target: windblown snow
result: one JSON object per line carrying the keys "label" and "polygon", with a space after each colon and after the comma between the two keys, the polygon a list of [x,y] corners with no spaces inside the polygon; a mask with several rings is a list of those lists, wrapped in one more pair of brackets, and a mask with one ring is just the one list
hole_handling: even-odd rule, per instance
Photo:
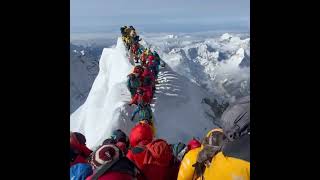
{"label": "windblown snow", "polygon": [[[227,33],[217,38],[204,38],[203,40],[195,39],[191,36],[187,35],[167,35],[155,37],[141,36],[144,40],[142,44],[146,47],[150,47],[158,51],[162,59],[166,63],[166,67],[160,69],[156,93],[151,105],[154,112],[155,120],[156,134],[157,138],[164,138],[170,143],[175,143],[180,141],[185,143],[193,137],[202,138],[208,130],[217,126],[213,122],[214,117],[218,116],[216,111],[203,101],[205,98],[218,101],[218,103],[231,101],[235,98],[250,94],[250,79],[249,75],[250,69],[250,38]],[[134,67],[129,62],[126,56],[126,51],[121,39],[122,38],[118,38],[117,45],[103,50],[99,63],[99,72],[94,82],[86,100],[70,117],[70,130],[83,133],[86,136],[88,148],[93,148],[101,144],[103,140],[109,137],[114,129],[120,128],[128,134],[135,123],[130,121],[131,114],[135,107],[131,107],[127,105],[131,98],[126,86],[126,77]]]}

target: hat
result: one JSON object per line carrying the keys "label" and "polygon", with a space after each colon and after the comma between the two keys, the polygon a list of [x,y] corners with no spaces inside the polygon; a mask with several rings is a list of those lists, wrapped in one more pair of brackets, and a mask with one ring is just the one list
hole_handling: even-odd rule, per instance
{"label": "hat", "polygon": [[191,150],[196,148],[201,147],[201,143],[196,139],[195,138],[191,139],[188,143],[187,148],[188,146],[188,150]]}
{"label": "hat", "polygon": [[129,139],[131,147],[135,147],[137,145],[142,141],[151,142],[153,138],[153,134],[152,127],[149,125],[145,123],[138,123],[132,128],[129,137]]}
{"label": "hat", "polygon": [[119,149],[119,148],[112,144],[106,144],[108,145],[103,145],[97,149],[94,153],[90,163],[94,168],[95,169],[99,167],[104,164],[112,162],[112,160],[119,157],[121,153]]}
{"label": "hat", "polygon": [[115,144],[116,143],[114,139],[110,138],[106,139],[105,139],[102,144],[103,145],[111,144]]}
{"label": "hat", "polygon": [[78,144],[85,145],[86,143],[86,139],[84,135],[78,132],[71,132],[70,135],[70,144]]}

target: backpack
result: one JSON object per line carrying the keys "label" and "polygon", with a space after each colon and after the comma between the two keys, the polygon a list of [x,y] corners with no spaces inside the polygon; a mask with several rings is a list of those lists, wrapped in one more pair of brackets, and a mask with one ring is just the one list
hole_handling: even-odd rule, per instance
{"label": "backpack", "polygon": [[136,146],[131,149],[132,153],[135,154],[142,153],[140,152],[146,151],[146,154],[143,161],[143,165],[154,164],[161,166],[169,166],[171,162],[172,158],[172,150],[170,146],[165,140],[161,139],[157,139],[155,140],[154,140],[145,146],[140,144]]}
{"label": "backpack", "polygon": [[143,152],[145,153],[143,158],[141,170],[142,170],[147,179],[154,179],[158,180],[163,179],[169,179],[167,178],[171,176],[171,171],[170,171],[172,159],[172,151],[168,143],[164,140],[160,139],[157,139],[144,146],[145,145],[139,145],[133,148],[132,151],[133,154],[137,154]]}
{"label": "backpack", "polygon": [[201,177],[202,179],[205,170],[206,168],[206,164],[211,162],[213,157],[219,152],[221,151],[221,149],[227,141],[227,139],[225,135],[222,131],[214,131],[214,130],[209,132],[202,142],[202,144],[203,148],[199,152],[197,156],[197,161],[196,163],[192,165],[195,169],[195,173],[196,177]]}

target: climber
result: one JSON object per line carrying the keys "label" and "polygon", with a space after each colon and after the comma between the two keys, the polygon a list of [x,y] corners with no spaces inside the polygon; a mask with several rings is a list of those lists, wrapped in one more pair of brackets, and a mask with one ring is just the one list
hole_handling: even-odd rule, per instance
{"label": "climber", "polygon": [[[201,147],[201,144],[197,139],[193,138],[187,143],[189,144],[185,145],[184,146],[179,142],[178,144],[174,144],[173,147],[173,151],[175,152],[175,156],[179,162],[181,162],[185,154],[191,150]],[[182,149],[182,145],[183,147]]]}
{"label": "climber", "polygon": [[151,69],[148,67],[143,67],[143,73],[141,75],[142,82],[146,77],[149,77],[152,83],[153,82],[156,80],[154,74],[153,74]]}
{"label": "climber", "polygon": [[137,35],[133,38],[133,42],[135,43],[139,43],[139,41],[143,40]]}
{"label": "climber", "polygon": [[194,177],[198,177],[202,178],[205,167],[210,165],[211,160],[213,159],[215,155],[221,151],[221,147],[222,147],[224,143],[226,138],[224,133],[222,129],[218,128],[209,131],[207,135],[202,142],[202,146],[197,156],[196,162],[192,165],[195,169],[195,172]]}
{"label": "climber", "polygon": [[136,73],[138,75],[136,76],[140,78],[141,81],[142,79],[142,74],[144,70],[142,66],[140,65],[136,65],[138,66],[135,66],[132,73]]}
{"label": "climber", "polygon": [[132,104],[145,106],[146,105],[151,103],[151,100],[149,96],[147,96],[146,92],[145,94],[142,88],[138,88],[136,92],[136,93],[132,99],[129,104],[131,106]]}
{"label": "climber", "polygon": [[134,119],[136,114],[139,113],[139,120],[146,119],[151,119],[152,117],[152,111],[150,105],[151,100],[147,93],[144,93],[143,89],[138,87],[136,95],[134,96],[128,105],[130,106],[133,104],[138,105],[132,114],[131,121],[135,120]]}
{"label": "climber", "polygon": [[151,76],[147,76],[143,78],[143,82],[141,87],[139,88],[142,90],[149,101],[151,103],[152,100],[154,95],[155,89],[155,85],[153,84],[155,84],[150,77]]}
{"label": "climber", "polygon": [[113,131],[111,137],[111,139],[115,140],[116,143],[121,142],[125,143],[128,148],[129,146],[129,139],[127,135],[120,129],[117,129]]}
{"label": "climber", "polygon": [[181,164],[181,162],[186,153],[187,153],[191,150],[201,147],[201,144],[197,139],[193,138],[187,143],[189,144],[186,145],[180,142],[175,144],[173,144],[171,145],[174,156],[175,157],[174,160],[172,172],[173,176],[172,179],[177,179],[178,177],[179,168]]}
{"label": "climber", "polygon": [[127,49],[128,50],[129,50],[132,42],[132,36],[131,38],[130,34],[132,30],[131,28],[125,26],[121,28],[125,28],[122,30],[122,39]]}
{"label": "climber", "polygon": [[125,45],[128,51],[130,50],[132,42],[132,37],[128,36],[124,37],[124,39]]}
{"label": "climber", "polygon": [[129,137],[131,148],[128,152],[127,157],[133,162],[134,162],[148,180],[161,180],[170,179],[171,162],[173,157],[171,149],[169,145],[165,140],[159,139],[153,139],[153,135],[151,127],[147,124],[138,123],[131,131]]}
{"label": "climber", "polygon": [[171,144],[170,145],[170,146],[172,150],[173,156],[174,156],[172,164],[172,177],[169,179],[174,179],[176,180],[178,175],[179,169],[181,162],[182,158],[187,151],[187,145],[181,142],[177,142],[179,143]]}
{"label": "climber", "polygon": [[142,66],[145,66],[146,62],[146,55],[144,51],[140,56],[140,62]]}
{"label": "climber", "polygon": [[133,39],[135,39],[133,38],[137,36],[135,29],[133,29],[135,28],[131,29],[129,36]]}
{"label": "climber", "polygon": [[144,49],[143,45],[139,44],[139,49],[138,47],[137,53],[140,60],[141,58],[141,57],[144,51]]}
{"label": "climber", "polygon": [[143,73],[141,75],[142,86],[148,86],[153,87],[149,89],[154,90],[153,88],[155,87],[155,82],[156,80],[153,73],[151,71],[149,67],[143,67]]}
{"label": "climber", "polygon": [[132,29],[129,27],[128,27],[124,29],[124,32],[125,36],[129,36],[130,33]]}
{"label": "climber", "polygon": [[150,99],[152,99],[155,91],[155,81],[156,81],[154,76],[151,72],[149,68],[145,67],[143,72],[141,76],[142,85],[141,88],[146,94]]}
{"label": "climber", "polygon": [[87,178],[86,180],[97,180],[95,179],[104,180],[130,180],[138,178],[138,179],[142,179],[140,171],[135,164],[128,159],[118,147],[112,144],[105,144],[98,148],[93,154],[93,156],[90,162],[94,171],[92,175]]}
{"label": "climber", "polygon": [[70,179],[75,180],[85,180],[88,176],[92,175],[93,171],[91,165],[88,163],[78,163],[70,167]]}
{"label": "climber", "polygon": [[155,56],[151,55],[149,55],[147,59],[147,66],[151,71],[152,72],[154,77],[156,78],[158,74],[157,73],[157,65],[155,61]]}
{"label": "climber", "polygon": [[141,63],[142,66],[146,66],[146,62],[147,58],[148,57],[150,53],[150,49],[149,48],[145,48],[143,52],[140,57]]}
{"label": "climber", "polygon": [[125,36],[125,28],[126,30],[127,26],[122,26],[120,29],[122,37],[123,36]]}
{"label": "climber", "polygon": [[[181,164],[178,175],[178,180],[190,180],[197,179],[197,177],[196,170],[200,169],[199,171],[201,170],[198,165],[199,164],[195,165],[197,162],[198,155],[206,144],[205,142],[202,143],[202,147],[200,142],[193,138],[193,139],[189,141],[186,152],[181,162]],[[221,128],[215,128],[207,133],[207,135],[205,139],[216,139],[224,136]],[[221,141],[217,142],[220,143],[220,142]]]}
{"label": "climber", "polygon": [[88,158],[92,151],[86,146],[86,139],[84,135],[78,132],[71,132],[70,135],[70,166],[71,166],[78,163],[86,163]]}
{"label": "climber", "polygon": [[131,121],[135,120],[134,119],[136,114],[138,113],[139,117],[138,121],[145,120],[151,121],[151,120],[153,116],[152,117],[152,112],[151,108],[149,104],[138,104],[137,107],[132,114]]}
{"label": "climber", "polygon": [[134,98],[134,94],[135,95],[138,88],[139,87],[142,85],[141,80],[139,77],[139,73],[135,72],[136,73],[132,73],[127,76],[127,87],[130,92],[132,98],[133,96]]}
{"label": "climber", "polygon": [[[250,180],[250,96],[246,96],[237,100],[228,107],[223,113],[221,117],[222,126],[224,133],[226,136],[226,140],[224,141],[220,151],[216,154],[212,160],[209,159],[210,166],[205,168],[203,175],[204,179],[224,179],[228,180],[237,179]],[[214,148],[215,143],[212,143]]]}
{"label": "climber", "polygon": [[129,29],[127,32],[128,32],[128,36],[132,37],[130,38],[135,38],[133,37],[137,36],[135,28],[133,26],[129,26],[128,30]]}
{"label": "climber", "polygon": [[135,31],[135,28],[133,26],[129,26],[130,29]]}
{"label": "climber", "polygon": [[131,49],[131,51],[133,55],[133,57],[135,61],[135,63],[138,63],[139,58],[138,55],[139,43],[137,43],[133,42]]}
{"label": "climber", "polygon": [[[124,154],[126,154],[129,147],[129,139],[127,135],[120,129],[117,129],[112,132],[111,138],[114,142],[113,143],[120,149],[121,149]],[[103,144],[107,144],[107,143],[105,140]]]}

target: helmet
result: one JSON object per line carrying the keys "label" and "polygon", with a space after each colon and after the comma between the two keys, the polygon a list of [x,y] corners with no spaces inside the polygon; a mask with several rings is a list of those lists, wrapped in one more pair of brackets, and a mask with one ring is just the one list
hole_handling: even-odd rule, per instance
{"label": "helmet", "polygon": [[110,144],[114,144],[117,142],[112,138],[107,138],[109,139],[105,139],[102,144],[103,145]]}
{"label": "helmet", "polygon": [[195,138],[191,139],[188,143],[187,148],[188,146],[188,150],[191,150],[196,148],[201,147],[201,143],[196,139]]}
{"label": "helmet", "polygon": [[78,132],[72,132],[74,133],[70,133],[70,139],[71,141],[78,142],[80,144],[85,145],[86,143],[86,139],[84,135]]}
{"label": "helmet", "polygon": [[246,96],[237,100],[237,101],[231,104],[224,112],[221,117],[222,125],[224,131],[227,137],[230,141],[232,141],[246,134],[250,134],[250,96]]}
{"label": "helmet", "polygon": [[129,140],[131,147],[135,147],[137,145],[142,141],[147,141],[148,143],[152,141],[153,137],[153,133],[152,128],[151,126],[145,123],[138,123],[138,124],[134,126],[131,130],[129,137]]}

